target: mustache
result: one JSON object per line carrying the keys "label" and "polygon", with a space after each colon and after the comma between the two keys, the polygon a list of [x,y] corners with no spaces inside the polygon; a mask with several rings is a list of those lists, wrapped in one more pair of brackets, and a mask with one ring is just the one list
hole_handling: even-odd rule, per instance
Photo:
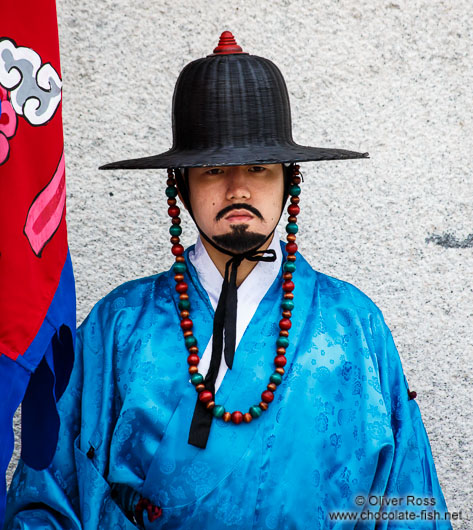
{"label": "mustache", "polygon": [[236,203],[223,208],[216,216],[216,221],[220,220],[227,214],[233,210],[237,210],[246,209],[257,217],[261,220],[265,220],[262,215],[257,208],[249,204],[243,203]]}

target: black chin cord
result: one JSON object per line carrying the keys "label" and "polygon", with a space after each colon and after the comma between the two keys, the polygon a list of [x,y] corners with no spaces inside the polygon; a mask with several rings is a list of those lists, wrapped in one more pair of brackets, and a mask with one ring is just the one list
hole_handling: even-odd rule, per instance
{"label": "black chin cord", "polygon": [[[213,329],[212,354],[209,369],[204,380],[205,388],[215,396],[215,384],[218,374],[222,357],[223,348],[225,361],[229,369],[232,369],[235,352],[236,340],[237,298],[237,287],[236,283],[238,268],[244,259],[255,262],[261,261],[268,262],[276,262],[276,252],[272,249],[266,250],[251,250],[239,255],[235,255],[226,263],[224,279],[214,318]],[[190,429],[188,443],[201,448],[205,448],[207,443],[213,418],[212,414],[201,401],[197,399]]]}

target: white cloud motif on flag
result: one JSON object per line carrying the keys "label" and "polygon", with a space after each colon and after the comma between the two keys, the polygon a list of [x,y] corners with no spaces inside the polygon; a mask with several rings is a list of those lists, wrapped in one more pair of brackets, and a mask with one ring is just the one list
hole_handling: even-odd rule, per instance
{"label": "white cloud motif on flag", "polygon": [[9,90],[11,103],[17,115],[23,116],[32,126],[44,125],[52,118],[61,100],[62,81],[52,65],[48,63],[43,64],[40,56],[32,49],[25,47],[17,47],[11,39],[0,39],[0,85]]}

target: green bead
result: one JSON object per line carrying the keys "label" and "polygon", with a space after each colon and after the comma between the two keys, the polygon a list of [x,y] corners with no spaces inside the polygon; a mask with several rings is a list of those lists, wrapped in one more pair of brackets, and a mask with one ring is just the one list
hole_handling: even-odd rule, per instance
{"label": "green bead", "polygon": [[283,266],[283,270],[286,272],[288,272],[292,273],[296,270],[296,266],[295,263],[291,262],[285,262]]}
{"label": "green bead", "polygon": [[187,271],[186,270],[187,268],[185,263],[180,262],[176,262],[173,266],[173,269],[176,274],[182,274]]}
{"label": "green bead", "polygon": [[182,228],[178,225],[172,225],[169,230],[170,234],[173,236],[180,236],[182,232]]}
{"label": "green bead", "polygon": [[196,345],[197,343],[197,342],[196,338],[192,335],[185,338],[185,344],[187,348],[189,348]]}
{"label": "green bead", "polygon": [[282,377],[280,373],[274,372],[270,377],[270,381],[275,384],[277,385],[281,384],[282,380]]}
{"label": "green bead", "polygon": [[295,223],[291,223],[293,222],[286,224],[286,232],[292,234],[296,234],[298,231],[298,225]]}
{"label": "green bead", "polygon": [[175,198],[177,195],[177,190],[174,186],[170,186],[166,188],[166,196],[169,198]]}
{"label": "green bead", "polygon": [[253,418],[258,418],[260,417],[262,413],[262,409],[258,406],[255,405],[255,406],[250,407],[249,412]]}
{"label": "green bead", "polygon": [[292,185],[289,190],[289,194],[292,196],[299,196],[301,192],[301,190],[300,186],[296,185]]}
{"label": "green bead", "polygon": [[196,385],[201,384],[204,380],[204,379],[203,375],[199,373],[196,373],[191,376],[191,380],[192,384],[196,386]]}
{"label": "green bead", "polygon": [[284,299],[281,305],[284,310],[292,311],[294,307],[294,303],[293,301],[288,299]]}
{"label": "green bead", "polygon": [[280,347],[287,348],[289,345],[289,340],[287,337],[279,336],[277,340],[277,346]]}
{"label": "green bead", "polygon": [[188,310],[190,309],[190,301],[188,300],[180,300],[178,304],[178,306],[181,311]]}
{"label": "green bead", "polygon": [[215,405],[212,411],[213,416],[217,418],[221,418],[225,412],[225,410],[224,406],[220,405]]}

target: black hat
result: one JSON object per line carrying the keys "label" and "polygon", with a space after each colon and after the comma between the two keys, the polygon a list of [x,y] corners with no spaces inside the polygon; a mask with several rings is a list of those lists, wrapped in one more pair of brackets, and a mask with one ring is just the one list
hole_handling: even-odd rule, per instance
{"label": "black hat", "polygon": [[173,99],[173,145],[171,149],[158,155],[120,161],[104,165],[99,169],[136,169],[242,165],[363,158],[369,154],[339,149],[302,146],[295,143],[292,138],[290,105],[287,89],[280,70],[268,59],[244,53],[230,32],[226,31],[221,35],[219,44],[212,55],[194,61],[185,66],[176,83]]}

